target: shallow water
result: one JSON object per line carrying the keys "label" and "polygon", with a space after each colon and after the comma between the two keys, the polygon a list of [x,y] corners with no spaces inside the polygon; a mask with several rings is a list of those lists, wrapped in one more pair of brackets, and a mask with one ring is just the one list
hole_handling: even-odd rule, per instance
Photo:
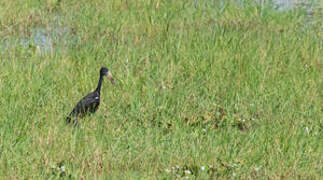
{"label": "shallow water", "polygon": [[277,9],[281,11],[286,10],[291,10],[295,8],[300,7],[307,9],[309,11],[313,10],[314,5],[315,6],[318,6],[318,0],[311,0],[313,1],[307,0],[273,0],[273,4],[275,5]]}
{"label": "shallow water", "polygon": [[294,0],[273,0],[273,4],[277,7],[277,9],[281,11],[284,10],[290,10],[294,8],[295,7],[295,3],[298,3]]}
{"label": "shallow water", "polygon": [[28,36],[19,37],[19,35],[15,36],[8,36],[1,39],[0,44],[0,53],[4,53],[12,49],[17,48],[29,49],[27,48],[35,48],[38,53],[42,55],[44,54],[53,53],[58,50],[63,50],[69,48],[67,47],[75,43],[76,36],[73,34],[71,29],[67,26],[65,26],[61,19],[64,19],[58,16],[54,18],[53,22],[44,27],[37,27],[30,30],[30,35]]}

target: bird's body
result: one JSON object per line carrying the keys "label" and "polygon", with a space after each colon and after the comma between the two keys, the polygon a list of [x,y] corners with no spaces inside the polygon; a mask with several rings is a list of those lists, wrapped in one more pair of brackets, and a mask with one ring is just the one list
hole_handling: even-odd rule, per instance
{"label": "bird's body", "polygon": [[100,93],[103,80],[103,76],[109,76],[110,79],[113,84],[114,84],[114,79],[113,79],[111,74],[107,68],[102,67],[100,71],[100,78],[96,89],[92,92],[88,94],[79,101],[73,109],[72,111],[66,119],[67,122],[69,123],[78,124],[77,119],[80,118],[84,117],[85,115],[90,114],[96,112],[99,107],[100,103]]}
{"label": "bird's body", "polygon": [[69,121],[70,123],[72,115],[73,116],[84,117],[85,115],[89,113],[93,113],[96,112],[100,104],[100,94],[95,91],[91,93],[90,93],[80,100],[74,108],[67,119],[68,123]]}

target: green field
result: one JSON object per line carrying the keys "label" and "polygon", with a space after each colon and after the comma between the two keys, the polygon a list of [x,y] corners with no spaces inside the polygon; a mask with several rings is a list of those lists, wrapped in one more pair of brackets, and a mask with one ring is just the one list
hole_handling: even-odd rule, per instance
{"label": "green field", "polygon": [[[310,15],[304,7],[298,7],[293,10],[279,11],[270,6],[252,3],[224,3],[208,0],[167,1],[159,0],[112,1],[98,0],[49,0],[45,1],[31,0],[0,0],[0,179],[177,179],[323,179],[323,43],[322,2],[313,8],[314,13]],[[117,85],[113,86],[106,78],[102,87],[100,108],[95,114],[82,120],[79,126],[75,127],[65,124],[65,118],[80,98],[96,88],[100,66],[107,66],[116,79]]]}

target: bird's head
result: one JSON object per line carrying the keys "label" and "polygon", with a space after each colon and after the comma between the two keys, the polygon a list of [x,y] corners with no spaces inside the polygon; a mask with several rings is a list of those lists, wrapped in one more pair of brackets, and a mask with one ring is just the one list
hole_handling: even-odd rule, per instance
{"label": "bird's head", "polygon": [[115,85],[115,81],[113,77],[108,68],[104,67],[101,67],[100,71],[100,75],[103,76],[108,76],[108,77],[113,85],[114,83]]}

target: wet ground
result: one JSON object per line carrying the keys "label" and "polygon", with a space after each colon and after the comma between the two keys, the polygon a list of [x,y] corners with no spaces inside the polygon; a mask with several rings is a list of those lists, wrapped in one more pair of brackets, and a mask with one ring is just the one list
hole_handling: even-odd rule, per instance
{"label": "wet ground", "polygon": [[[5,53],[7,50],[17,46],[24,48],[28,48],[32,47],[36,48],[38,53],[43,54],[52,53],[57,50],[64,49],[76,42],[77,38],[76,35],[73,34],[71,29],[64,25],[61,18],[58,16],[54,19],[53,23],[49,24],[45,27],[39,27],[32,29],[29,37],[19,37],[21,38],[13,37],[3,37],[0,42],[0,53]],[[264,6],[269,6],[279,11],[291,11],[297,8],[301,8],[307,12],[308,18],[310,23],[312,15],[315,14],[315,9],[321,9],[320,5],[318,0],[309,1],[307,0],[275,0],[271,1],[259,0],[255,3],[255,6],[266,7]],[[219,5],[223,6],[227,3],[233,3],[226,1],[220,1]],[[239,5],[245,5],[244,0],[238,0],[237,3]],[[197,1],[195,1],[194,6],[202,5]],[[308,26],[305,23],[304,26]],[[205,1],[206,3],[209,1]]]}

